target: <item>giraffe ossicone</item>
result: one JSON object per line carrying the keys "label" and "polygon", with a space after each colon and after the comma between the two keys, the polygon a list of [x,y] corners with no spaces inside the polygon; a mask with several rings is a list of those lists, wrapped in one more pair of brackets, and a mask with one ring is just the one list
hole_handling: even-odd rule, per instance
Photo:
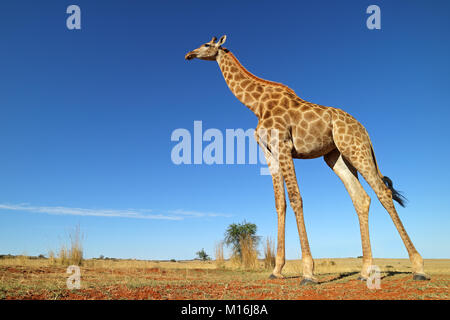
{"label": "giraffe ossicone", "polygon": [[285,184],[291,207],[295,214],[301,244],[303,276],[301,284],[317,283],[314,273],[314,263],[311,253],[304,221],[302,200],[296,177],[293,159],[309,159],[323,157],[326,163],[342,181],[351,198],[359,219],[363,255],[360,279],[368,279],[373,260],[369,236],[368,219],[370,199],[359,182],[358,172],[363,176],[391,217],[407,249],[412,266],[414,280],[429,280],[423,269],[423,260],[410,239],[396,211],[393,200],[403,203],[399,194],[393,187],[392,181],[381,174],[369,136],[365,128],[353,117],[341,109],[323,106],[306,101],[298,97],[292,89],[280,83],[261,79],[245,69],[231,52],[222,46],[226,40],[226,36],[222,36],[217,42],[215,37],[209,42],[186,54],[184,59],[191,60],[195,58],[217,62],[228,86],[234,95],[258,117],[258,124],[255,131],[256,140],[264,152],[272,177],[275,199],[275,205],[278,217],[278,230],[276,264],[271,277],[282,278],[281,272],[285,262],[285,223],[286,209]]}

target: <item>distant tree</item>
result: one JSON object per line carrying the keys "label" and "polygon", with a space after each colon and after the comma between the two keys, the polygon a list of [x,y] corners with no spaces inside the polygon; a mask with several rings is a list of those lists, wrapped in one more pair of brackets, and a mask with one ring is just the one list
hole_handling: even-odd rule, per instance
{"label": "distant tree", "polygon": [[205,252],[203,248],[202,250],[197,252],[196,255],[197,255],[199,259],[204,260],[202,261],[210,260],[210,258],[206,252]]}
{"label": "distant tree", "polygon": [[229,225],[225,233],[225,237],[224,242],[227,246],[232,246],[233,253],[242,259],[241,239],[251,238],[254,247],[256,248],[259,242],[259,238],[256,234],[257,228],[256,224],[244,222],[239,224],[234,223]]}
{"label": "distant tree", "polygon": [[101,254],[99,257],[100,261],[101,260],[105,259],[104,255]]}

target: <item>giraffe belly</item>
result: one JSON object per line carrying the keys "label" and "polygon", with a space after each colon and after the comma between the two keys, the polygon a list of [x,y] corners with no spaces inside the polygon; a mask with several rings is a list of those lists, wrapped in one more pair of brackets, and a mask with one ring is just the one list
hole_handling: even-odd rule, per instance
{"label": "giraffe belly", "polygon": [[315,142],[314,144],[310,143],[302,143],[294,140],[294,147],[292,153],[293,158],[304,159],[311,159],[321,157],[335,149],[336,147],[332,139],[324,139],[321,141]]}

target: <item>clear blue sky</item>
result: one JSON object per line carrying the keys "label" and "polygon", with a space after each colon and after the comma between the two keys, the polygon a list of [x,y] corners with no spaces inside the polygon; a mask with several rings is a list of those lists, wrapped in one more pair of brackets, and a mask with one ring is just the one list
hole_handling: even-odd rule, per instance
{"label": "clear blue sky", "polygon": [[[424,258],[450,258],[449,136],[450,102],[450,3],[446,1],[227,1],[26,1],[3,1],[0,7],[0,40],[0,253],[37,255],[56,248],[66,240],[68,231],[79,223],[85,236],[84,246],[86,257],[104,256],[145,259],[191,259],[202,247],[210,254],[230,223],[246,220],[257,224],[259,236],[276,238],[277,221],[270,177],[259,175],[260,165],[176,165],[171,162],[171,132],[178,127],[192,130],[194,120],[202,120],[204,129],[255,128],[258,119],[229,92],[215,62],[184,60],[184,54],[216,36],[227,35],[227,46],[248,70],[263,78],[284,83],[295,90],[303,99],[324,105],[342,108],[354,116],[367,128],[372,140],[380,168],[409,199],[407,208],[396,207],[415,245]],[[362,255],[358,221],[349,196],[341,182],[320,158],[296,161],[297,176],[304,202],[305,219],[313,257],[351,257]],[[368,186],[363,184],[371,197],[370,230],[374,257],[408,257],[405,248],[390,218]],[[293,213],[289,207],[287,214],[286,242],[288,259],[300,258],[300,246]],[[381,30],[367,30],[365,9],[373,3],[381,7]],[[67,30],[66,9],[72,3],[81,7],[81,30]]]}

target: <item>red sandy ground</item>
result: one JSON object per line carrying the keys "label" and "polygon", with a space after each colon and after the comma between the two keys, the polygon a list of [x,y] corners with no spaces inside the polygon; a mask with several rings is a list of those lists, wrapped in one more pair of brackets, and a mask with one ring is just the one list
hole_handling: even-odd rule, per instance
{"label": "red sandy ground", "polygon": [[[263,274],[251,280],[246,280],[246,273],[240,273],[236,276],[220,279],[224,271],[195,269],[191,270],[161,270],[156,268],[133,271],[109,270],[86,270],[85,273],[92,279],[82,283],[81,289],[69,290],[62,285],[56,296],[54,291],[30,285],[30,289],[22,290],[12,289],[8,291],[3,286],[3,299],[62,299],[66,300],[115,299],[156,299],[161,300],[174,299],[178,300],[193,299],[270,299],[318,300],[331,299],[335,300],[346,299],[438,299],[450,299],[449,287],[450,281],[450,275],[433,275],[431,281],[413,281],[411,274],[401,273],[383,274],[381,282],[381,289],[375,290],[368,289],[366,283],[356,280],[357,274],[332,274],[319,276],[320,283],[316,285],[300,286],[301,277],[270,280]],[[46,282],[46,276],[52,273],[56,274],[54,268],[26,268],[0,267],[0,278],[2,282],[12,275],[22,277],[24,285],[31,276],[39,277],[42,282]],[[119,280],[126,275],[153,282],[149,285],[145,284],[129,286],[126,282]],[[114,275],[120,284],[102,283],[104,271]],[[60,274],[64,269],[56,271]]]}

